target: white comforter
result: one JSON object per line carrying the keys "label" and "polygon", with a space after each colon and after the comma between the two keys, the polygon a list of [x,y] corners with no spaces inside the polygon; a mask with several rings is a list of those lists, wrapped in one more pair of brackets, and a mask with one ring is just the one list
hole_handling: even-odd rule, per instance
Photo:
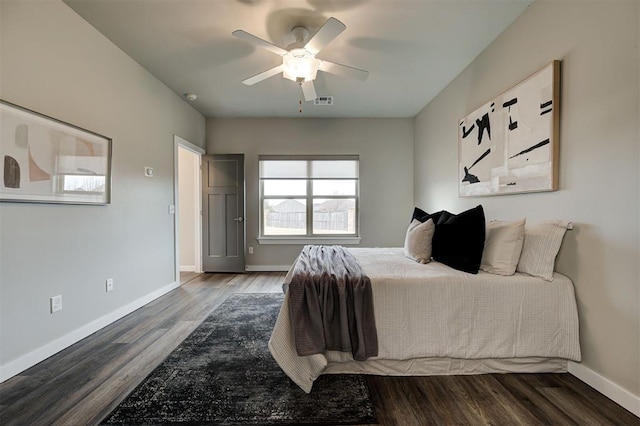
{"label": "white comforter", "polygon": [[[369,360],[404,360],[426,358],[480,359],[541,357],[567,359],[577,361],[581,359],[578,335],[578,318],[573,286],[569,278],[555,272],[552,283],[519,273],[506,277],[480,272],[476,275],[460,272],[437,262],[419,264],[404,257],[402,248],[350,249],[372,282],[376,325],[378,333],[379,355]],[[301,357],[296,354],[289,317],[288,300],[286,295],[269,343],[270,351],[285,373],[306,392],[310,392],[313,382],[323,371],[330,361],[348,360],[353,363],[349,354],[323,354]]]}

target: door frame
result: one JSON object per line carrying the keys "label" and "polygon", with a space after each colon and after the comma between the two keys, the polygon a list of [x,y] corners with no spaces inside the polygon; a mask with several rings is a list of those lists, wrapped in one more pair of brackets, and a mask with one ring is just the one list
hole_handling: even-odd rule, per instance
{"label": "door frame", "polygon": [[174,221],[174,263],[175,281],[180,284],[180,254],[179,209],[179,155],[178,153],[180,148],[185,149],[199,156],[197,173],[199,178],[196,181],[195,195],[196,204],[195,209],[197,217],[195,221],[196,224],[195,239],[196,274],[202,272],[202,265],[201,238],[202,230],[201,215],[202,211],[201,202],[201,157],[205,154],[205,150],[198,146],[189,142],[181,137],[174,135],[174,189],[173,193]]}

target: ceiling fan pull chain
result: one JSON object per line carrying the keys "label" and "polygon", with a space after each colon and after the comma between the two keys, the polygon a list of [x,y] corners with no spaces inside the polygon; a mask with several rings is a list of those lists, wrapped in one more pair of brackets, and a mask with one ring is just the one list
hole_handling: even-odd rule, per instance
{"label": "ceiling fan pull chain", "polygon": [[302,114],[303,112],[302,103],[302,99],[300,99],[299,102],[299,113]]}

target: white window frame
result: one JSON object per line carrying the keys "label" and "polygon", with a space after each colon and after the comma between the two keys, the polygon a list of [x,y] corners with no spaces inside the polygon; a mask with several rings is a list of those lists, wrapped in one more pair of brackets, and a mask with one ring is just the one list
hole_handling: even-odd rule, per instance
{"label": "white window frame", "polygon": [[[360,202],[359,175],[359,155],[340,155],[336,156],[328,155],[259,155],[259,232],[258,243],[263,244],[357,244],[361,241],[359,226],[360,222],[359,208]],[[264,181],[270,178],[263,178],[260,163],[261,161],[308,161],[310,165],[312,161],[356,161],[358,165],[358,172],[355,178],[326,177],[330,180],[355,180],[355,195],[346,195],[342,196],[334,195],[319,195],[315,196],[312,192],[313,180],[322,179],[313,177],[297,178],[284,177],[281,179],[292,180],[306,180],[306,196],[264,196]],[[306,224],[307,222],[306,235],[264,235],[264,201],[269,198],[282,199],[295,199],[306,198]],[[355,234],[313,234],[313,199],[352,199],[355,198]]]}

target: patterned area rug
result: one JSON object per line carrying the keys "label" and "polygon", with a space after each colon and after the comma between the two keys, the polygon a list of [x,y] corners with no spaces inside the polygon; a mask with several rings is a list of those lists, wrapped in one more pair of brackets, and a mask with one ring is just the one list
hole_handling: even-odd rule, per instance
{"label": "patterned area rug", "polygon": [[325,375],[317,380],[311,393],[307,395],[285,375],[269,353],[267,344],[283,298],[282,294],[268,293],[234,294],[217,309],[190,335],[104,420],[102,424],[155,424],[277,425],[342,424],[364,424],[377,422],[369,390],[364,377],[353,375]]}

